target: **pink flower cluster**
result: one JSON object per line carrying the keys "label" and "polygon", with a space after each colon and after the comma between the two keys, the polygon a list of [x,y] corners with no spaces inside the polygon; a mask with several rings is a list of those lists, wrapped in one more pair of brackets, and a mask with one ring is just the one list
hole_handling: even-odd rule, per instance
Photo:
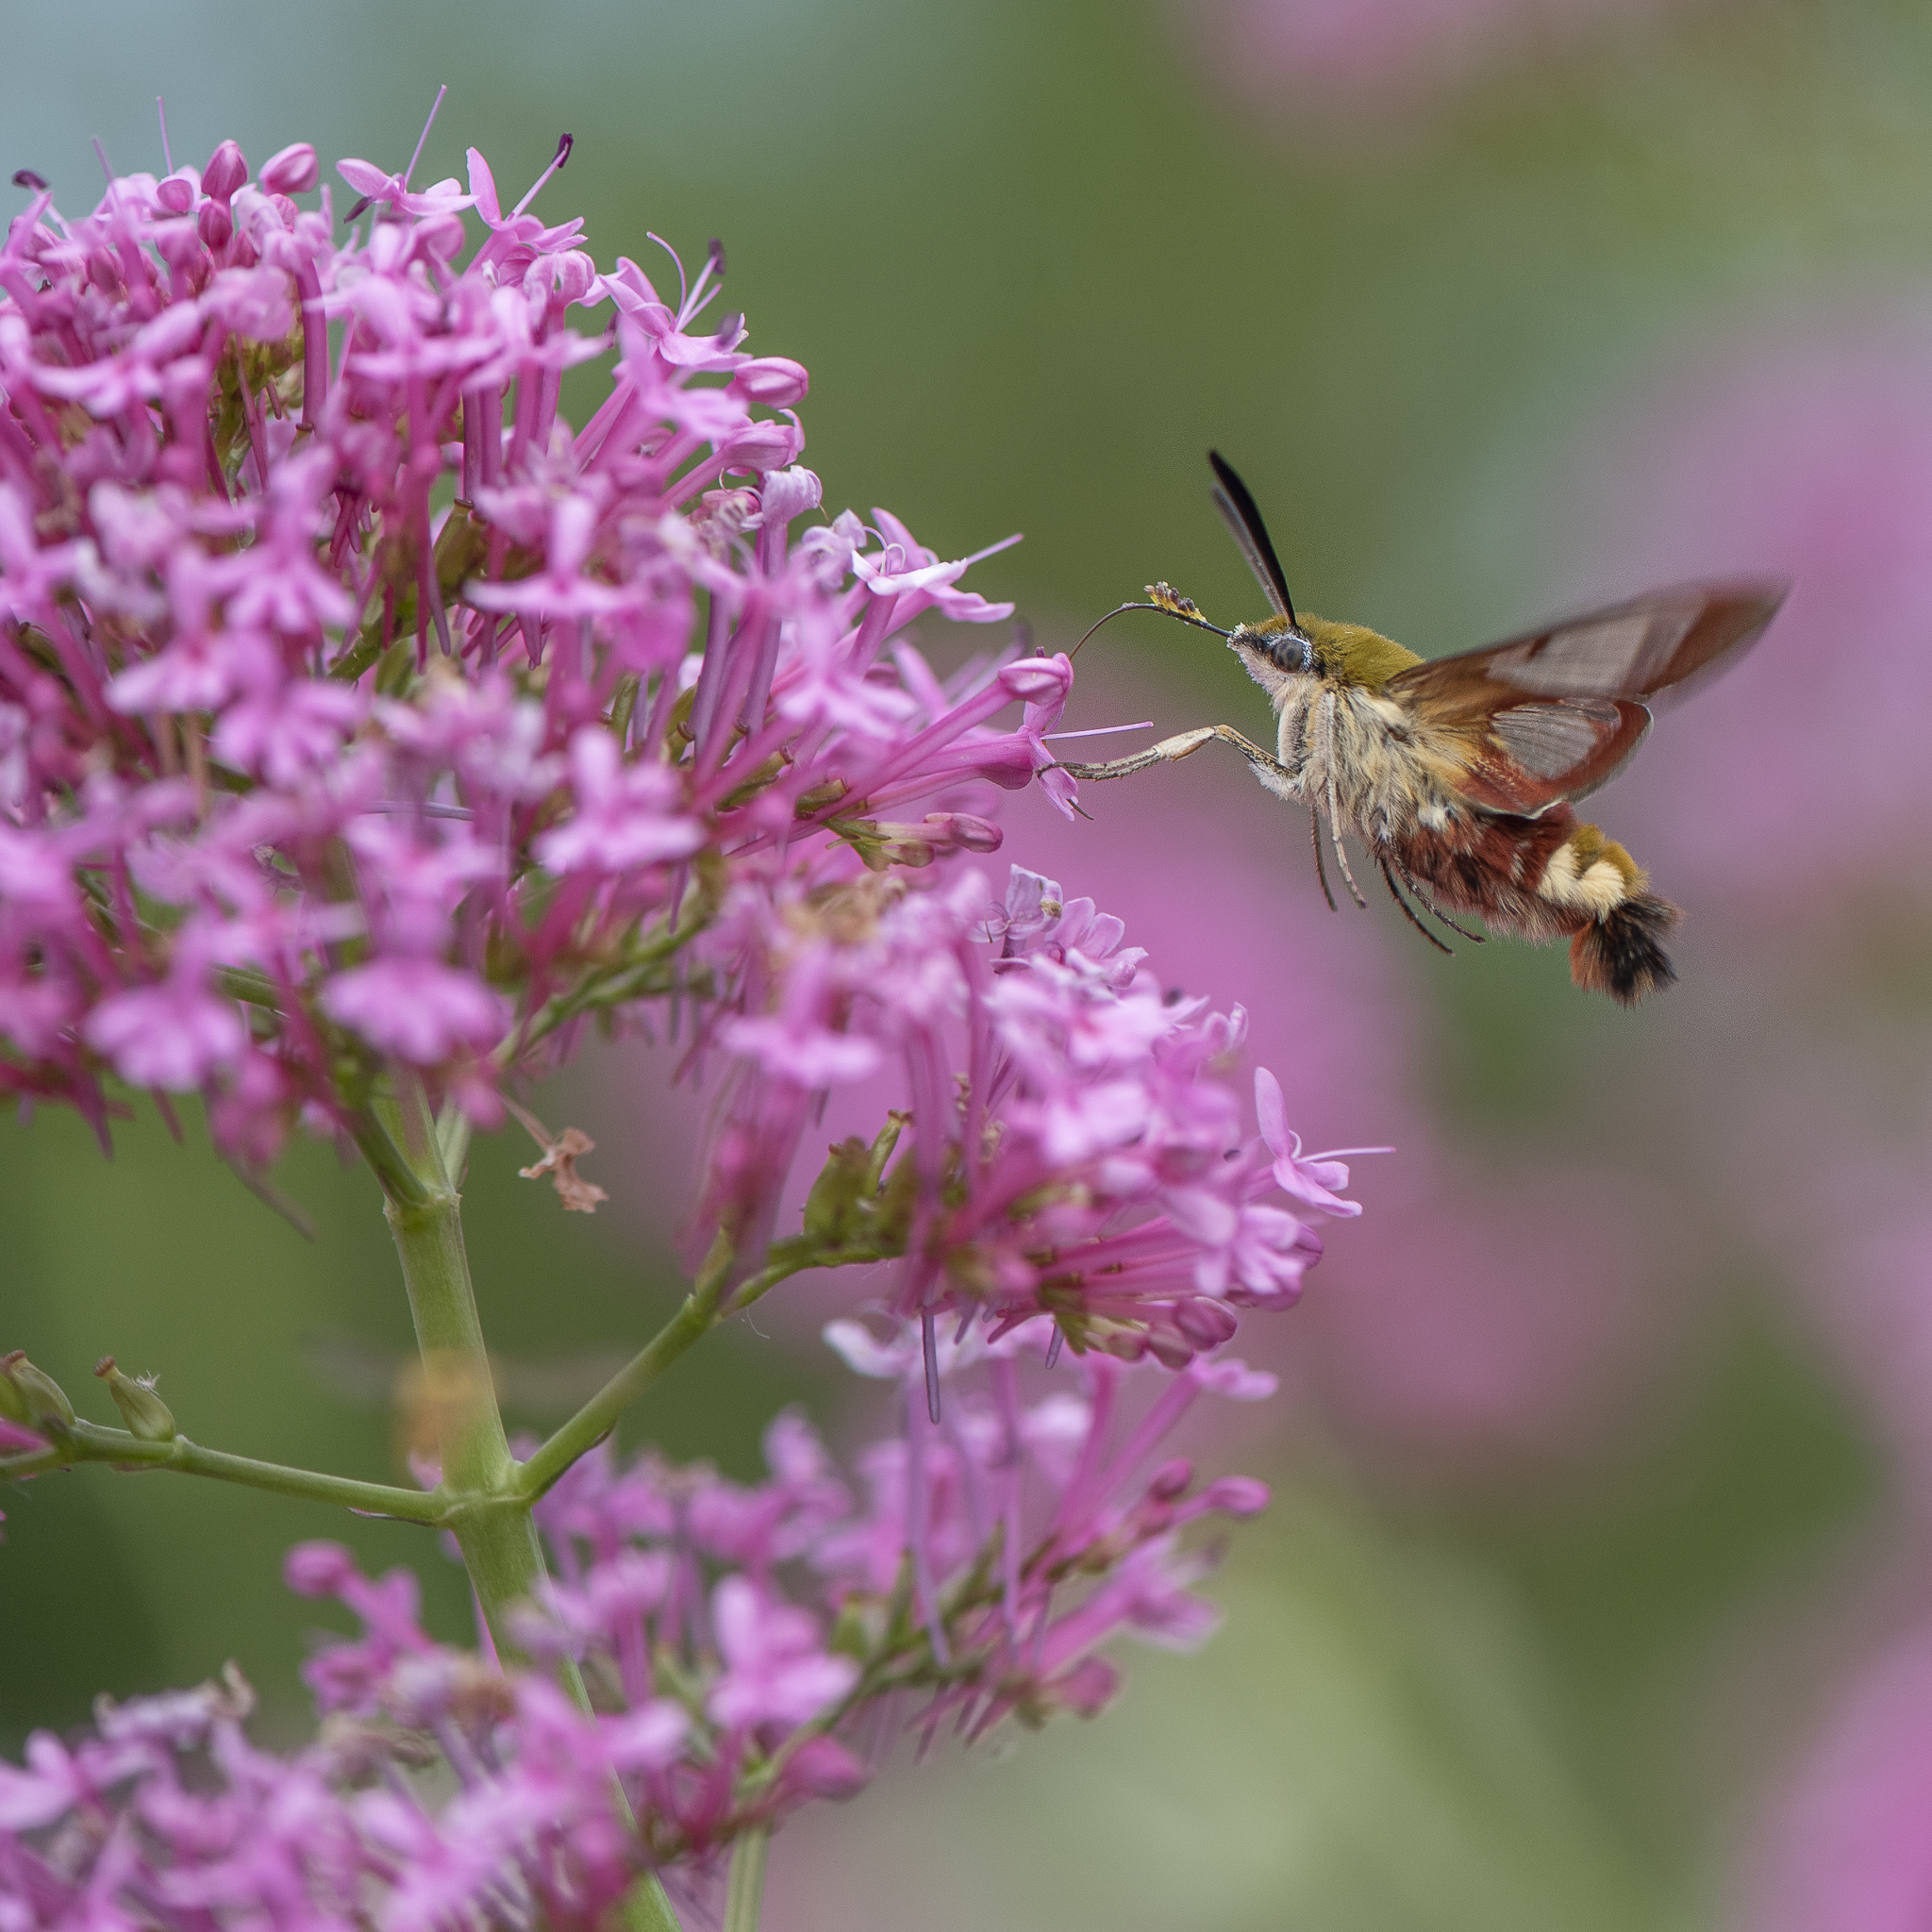
{"label": "pink flower cluster", "polygon": [[782,1415],[767,1433],[768,1481],[750,1487],[646,1459],[620,1469],[607,1448],[578,1463],[538,1508],[559,1578],[520,1622],[530,1651],[554,1668],[574,1659],[590,1694],[586,1712],[549,1675],[497,1670],[423,1633],[410,1572],[369,1579],[337,1544],[301,1544],[288,1559],[291,1588],[345,1604],[362,1631],[321,1648],[306,1674],[325,1721],[318,1743],[284,1761],[247,1742],[239,1684],[101,1708],[94,1736],[72,1747],[38,1733],[21,1769],[0,1765],[0,1924],[9,1932],[81,1923],[188,1928],[247,1920],[415,1932],[456,1923],[590,1928],[647,1868],[689,1890],[734,1838],[819,1798],[852,1795],[904,1731],[930,1740],[941,1724],[977,1737],[1009,1715],[1027,1724],[1102,1707],[1118,1679],[1097,1648],[1119,1633],[1186,1649],[1210,1633],[1216,1613],[1189,1589],[1208,1559],[1181,1546],[1184,1528],[1207,1515],[1247,1516],[1266,1503],[1263,1486],[1240,1478],[1197,1485],[1185,1459],[1156,1460],[1160,1441],[1202,1391],[1252,1400],[1274,1382],[1229,1360],[1182,1371],[1136,1421],[1122,1420],[1122,1365],[1096,1355],[1080,1366],[1081,1387],[1023,1396],[1024,1333],[942,1349],[942,1372],[960,1383],[940,1426],[925,1418],[918,1331],[890,1342],[847,1323],[830,1337],[856,1367],[903,1382],[908,1429],[860,1456],[858,1498],[801,1417]]}
{"label": "pink flower cluster", "polygon": [[[0,1091],[68,1100],[103,1125],[106,1081],[207,1097],[217,1141],[245,1166],[266,1165],[299,1114],[335,1127],[399,1067],[487,1122],[507,1072],[541,1072],[589,1017],[664,995],[682,972],[676,957],[749,869],[767,877],[800,854],[858,873],[999,842],[959,798],[1032,780],[1071,675],[1064,660],[1004,655],[944,682],[900,638],[922,611],[980,624],[1004,617],[886,512],[810,523],[822,486],[798,463],[803,367],[744,351],[741,316],[702,323],[724,274],[719,249],[672,304],[630,259],[600,273],[578,229],[503,207],[485,161],[422,192],[363,162],[341,163],[367,221],[340,234],[307,146],[281,152],[255,178],[230,141],[202,169],[118,178],[92,214],[71,221],[37,192],[0,253]],[[614,349],[609,394],[580,430],[558,414],[562,372]]]}
{"label": "pink flower cluster", "polygon": [[[806,1206],[803,1241],[813,1254],[900,1259],[892,1307],[906,1317],[985,1321],[993,1338],[1044,1311],[1076,1347],[1179,1366],[1233,1336],[1239,1308],[1290,1307],[1323,1243],[1303,1216],[1357,1213],[1330,1189],[1346,1185],[1347,1168],[1331,1157],[1303,1158],[1271,1074],[1257,1075],[1262,1139],[1245,1134],[1238,1091],[1219,1074],[1243,1041],[1245,1015],[1205,1013],[1206,1001],[1164,994],[1120,923],[1041,875],[1014,867],[1002,906],[971,868],[921,891],[891,877],[821,888],[794,871],[775,888],[746,883],[695,952],[743,991],[744,1011],[722,1014],[715,1032],[730,1058],[703,1209],[743,1250],[764,1253],[799,1142],[824,1090],[891,1071],[907,1106],[873,1148],[855,1139],[837,1147]],[[1302,1214],[1266,1198],[1287,1192]]]}

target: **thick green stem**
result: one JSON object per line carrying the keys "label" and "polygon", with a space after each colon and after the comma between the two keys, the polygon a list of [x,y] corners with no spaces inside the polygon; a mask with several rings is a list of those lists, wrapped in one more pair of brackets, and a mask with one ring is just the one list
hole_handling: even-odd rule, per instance
{"label": "thick green stem", "polygon": [[[511,1606],[532,1595],[543,1567],[527,1501],[514,1491],[515,1470],[497,1403],[467,1261],[458,1194],[448,1179],[435,1128],[417,1095],[405,1100],[403,1141],[411,1188],[394,1188],[383,1172],[386,1214],[401,1261],[426,1381],[448,1398],[437,1402],[443,1517],[457,1538],[498,1654],[509,1658],[520,1654],[505,1619]],[[396,1141],[384,1131],[383,1140],[395,1151]]]}
{"label": "thick green stem", "polygon": [[727,1883],[727,1892],[723,1932],[758,1932],[760,1913],[769,1835],[763,1828],[753,1828],[741,1835],[734,1845]]}
{"label": "thick green stem", "polygon": [[[511,1607],[534,1595],[544,1563],[530,1510],[543,1486],[531,1487],[509,1450],[497,1402],[467,1260],[458,1193],[449,1175],[467,1155],[468,1128],[454,1112],[438,1124],[416,1091],[405,1095],[398,1120],[402,1142],[371,1112],[358,1136],[384,1186],[386,1214],[400,1257],[427,1383],[456,1398],[437,1404],[442,1480],[433,1500],[458,1540],[477,1599],[501,1659],[521,1661],[522,1654],[507,1620]],[[648,1874],[632,1888],[624,1904],[624,1918],[633,1932],[682,1932],[658,1879]],[[589,1696],[574,1663],[565,1665],[564,1685],[580,1709],[590,1710]],[[614,1794],[621,1813],[634,1825],[621,1784]]]}

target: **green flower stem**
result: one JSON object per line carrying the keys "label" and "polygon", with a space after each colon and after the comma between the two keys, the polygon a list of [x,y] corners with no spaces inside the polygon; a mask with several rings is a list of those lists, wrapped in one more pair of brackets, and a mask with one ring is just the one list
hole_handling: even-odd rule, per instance
{"label": "green flower stem", "polygon": [[127,1468],[169,1470],[227,1481],[296,1498],[325,1503],[425,1524],[443,1522],[444,1507],[437,1497],[421,1491],[297,1469],[203,1447],[179,1435],[166,1441],[145,1441],[125,1431],[79,1421],[64,1426],[46,1450],[0,1459],[0,1480],[29,1476],[87,1462],[105,1462]]}
{"label": "green flower stem", "polygon": [[511,1606],[533,1595],[543,1566],[527,1499],[514,1486],[516,1464],[510,1453],[495,1394],[468,1266],[458,1191],[449,1179],[439,1138],[419,1088],[404,1092],[396,1114],[402,1144],[372,1112],[357,1121],[358,1144],[370,1153],[385,1192],[385,1211],[402,1265],[421,1356],[432,1385],[456,1390],[459,1398],[439,1407],[441,1483],[435,1493],[442,1521],[455,1534],[499,1655],[509,1660],[522,1655],[506,1620]]}
{"label": "green flower stem", "polygon": [[727,1883],[727,1895],[722,1932],[757,1932],[760,1914],[769,1833],[760,1827],[742,1832],[734,1844]]}
{"label": "green flower stem", "polygon": [[526,1502],[534,1502],[612,1429],[624,1408],[653,1383],[665,1369],[721,1319],[720,1297],[733,1253],[727,1237],[721,1232],[691,1293],[658,1333],[517,1469],[517,1486]]}
{"label": "green flower stem", "polygon": [[684,1932],[681,1924],[658,1878],[653,1874],[646,1874],[634,1883],[623,1901],[620,1909],[624,1924],[632,1932]]}
{"label": "green flower stem", "polygon": [[728,1238],[721,1232],[691,1291],[658,1333],[516,1470],[518,1491],[532,1502],[548,1491],[573,1464],[608,1435],[625,1408],[647,1389],[690,1346],[728,1315],[747,1307],[787,1277],[807,1268],[848,1265],[884,1259],[890,1251],[874,1245],[821,1246],[799,1240],[777,1244],[774,1251],[781,1257],[741,1284],[727,1298],[722,1293],[734,1255]]}

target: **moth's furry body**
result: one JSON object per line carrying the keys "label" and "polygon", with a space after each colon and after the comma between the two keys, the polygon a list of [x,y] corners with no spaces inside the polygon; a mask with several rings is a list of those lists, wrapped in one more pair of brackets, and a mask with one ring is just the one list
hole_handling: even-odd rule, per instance
{"label": "moth's furry body", "polygon": [[1426,890],[1429,904],[1481,916],[1490,928],[1539,943],[1570,938],[1576,983],[1629,1002],[1675,977],[1658,941],[1679,916],[1674,908],[1646,892],[1647,877],[1624,848],[1558,800],[1529,815],[1489,809],[1471,797],[1471,780],[1505,748],[1468,727],[1437,725],[1389,692],[1389,680],[1422,658],[1362,626],[1332,624],[1309,613],[1300,620],[1312,667],[1285,669],[1275,660],[1288,627],[1285,618],[1236,628],[1228,641],[1277,711],[1277,772],[1255,766],[1259,782],[1278,795],[1332,815],[1354,830],[1373,857]]}
{"label": "moth's furry body", "polygon": [[1454,658],[1427,660],[1363,626],[1296,615],[1276,556],[1252,498],[1230,466],[1209,453],[1219,482],[1214,497],[1275,611],[1269,619],[1224,632],[1165,584],[1149,588],[1149,607],[1222,636],[1271,699],[1278,720],[1274,756],[1225,724],[1187,731],[1124,759],[1065,768],[1083,779],[1119,777],[1185,757],[1217,737],[1237,746],[1265,789],[1311,809],[1319,872],[1324,817],[1345,880],[1361,904],[1340,835],[1344,824],[1357,835],[1412,924],[1444,951],[1398,886],[1456,931],[1451,912],[1477,913],[1491,928],[1538,942],[1569,937],[1574,982],[1629,1004],[1676,976],[1660,943],[1678,917],[1623,847],[1576,816],[1572,804],[1606,783],[1634,753],[1650,726],[1645,699],[1749,644],[1776,612],[1784,588],[1757,582],[1677,587]]}

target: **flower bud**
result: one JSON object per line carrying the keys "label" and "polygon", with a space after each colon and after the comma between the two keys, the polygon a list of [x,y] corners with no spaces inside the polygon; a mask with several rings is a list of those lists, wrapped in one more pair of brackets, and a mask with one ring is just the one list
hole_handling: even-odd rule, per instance
{"label": "flower bud", "polygon": [[785,469],[791,465],[803,446],[804,437],[794,425],[781,421],[760,420],[750,423],[727,439],[721,451],[724,468],[736,471],[749,470],[765,473]]}
{"label": "flower bud", "polygon": [[1179,1301],[1172,1310],[1174,1324],[1183,1336],[1198,1349],[1210,1350],[1227,1341],[1238,1329],[1238,1318],[1233,1310],[1222,1303],[1199,1299]]}
{"label": "flower bud", "polygon": [[182,169],[174,173],[157,185],[157,199],[160,207],[169,213],[177,215],[185,213],[192,209],[200,193],[199,177],[192,169]]}
{"label": "flower bud", "polygon": [[1009,694],[1031,702],[1045,701],[1063,695],[1071,683],[1071,668],[1066,659],[1036,658],[1017,660],[1003,667],[999,675],[1001,683]]}
{"label": "flower bud", "polygon": [[822,1735],[806,1740],[788,1758],[783,1775],[787,1796],[822,1798],[837,1802],[855,1796],[870,1780],[871,1774],[865,1764],[841,1743],[830,1737]]}
{"label": "flower bud", "polygon": [[1158,1501],[1171,1501],[1185,1492],[1192,1478],[1192,1463],[1185,1457],[1173,1458],[1159,1467],[1148,1481],[1147,1493]]}
{"label": "flower bud", "polygon": [[242,149],[233,140],[225,140],[215,150],[203,172],[203,191],[215,202],[225,204],[248,178],[249,169]]}
{"label": "flower bud", "polygon": [[260,170],[259,184],[268,193],[289,195],[308,192],[316,186],[319,171],[316,150],[308,142],[297,142],[285,147],[270,158]]}
{"label": "flower bud", "polygon": [[935,843],[982,854],[997,851],[1003,842],[1003,834],[999,827],[977,816],[960,812],[926,814],[924,824]]}
{"label": "flower bud", "polygon": [[94,1374],[108,1382],[110,1393],[130,1433],[143,1441],[170,1441],[179,1433],[174,1416],[148,1381],[130,1377],[119,1370],[112,1356],[104,1356],[96,1365]]}
{"label": "flower bud", "polygon": [[210,202],[202,208],[197,218],[197,231],[204,243],[210,249],[220,249],[227,243],[233,233],[233,223],[225,204]]}
{"label": "flower bud", "polygon": [[25,1420],[33,1425],[63,1427],[73,1424],[76,1418],[72,1404],[58,1383],[29,1362],[24,1351],[15,1351],[0,1359],[0,1375],[8,1379],[25,1410]]}
{"label": "flower bud", "polygon": [[1252,1516],[1266,1508],[1271,1499],[1271,1492],[1267,1484],[1257,1479],[1239,1476],[1220,1478],[1207,1487],[1199,1499],[1204,1507],[1240,1518]]}
{"label": "flower bud", "polygon": [[808,375],[804,366],[790,358],[780,357],[755,358],[741,365],[733,375],[732,385],[749,399],[774,408],[782,408],[794,405],[805,396],[808,388]]}

